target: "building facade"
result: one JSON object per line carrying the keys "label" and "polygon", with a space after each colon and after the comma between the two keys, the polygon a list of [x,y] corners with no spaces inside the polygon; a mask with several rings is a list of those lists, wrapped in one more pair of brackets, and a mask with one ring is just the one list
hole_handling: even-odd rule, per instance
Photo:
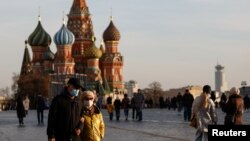
{"label": "building facade", "polygon": [[[64,18],[63,20],[63,24],[56,34],[54,35],[53,40],[43,27],[40,15],[38,17],[38,23],[33,33],[31,33],[28,39],[25,43],[25,49],[23,63],[22,61],[21,75],[29,73],[42,74],[46,74],[51,76],[53,84],[60,84],[65,82],[71,76],[79,77],[86,88],[96,89],[98,85],[103,84],[105,78],[111,90],[115,89],[121,92],[124,92],[124,85],[123,70],[124,58],[118,50],[120,37],[120,33],[114,24],[114,23],[111,17],[110,23],[103,33],[103,41],[105,42],[98,47],[95,44],[95,36],[90,12],[86,2],[86,0],[74,0],[69,13],[67,24]],[[54,53],[49,49],[52,41],[56,44],[57,51]],[[31,48],[33,56],[31,60],[28,50],[28,44]]]}

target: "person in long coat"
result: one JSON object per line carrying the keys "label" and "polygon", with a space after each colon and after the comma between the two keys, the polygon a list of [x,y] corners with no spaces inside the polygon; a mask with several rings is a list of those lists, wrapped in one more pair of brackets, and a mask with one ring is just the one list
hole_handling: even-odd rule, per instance
{"label": "person in long coat", "polygon": [[82,110],[82,104],[78,95],[80,93],[80,89],[83,89],[80,84],[80,80],[76,78],[72,77],[73,78],[70,78],[62,92],[62,93],[53,98],[52,102],[49,109],[48,119],[47,130],[48,141],[69,141],[74,139],[78,137],[75,133],[75,129],[77,128],[78,123],[80,119],[80,115]]}
{"label": "person in long coat", "polygon": [[224,123],[226,125],[242,125],[243,123],[243,118],[244,106],[244,102],[243,98],[238,94],[240,94],[240,90],[238,88],[234,87],[232,89],[231,87],[229,99],[226,104],[223,110],[226,114],[225,116]]}
{"label": "person in long coat", "polygon": [[17,116],[19,121],[19,125],[21,126],[25,124],[24,123],[23,119],[26,115],[25,110],[23,103],[23,99],[21,95],[19,95],[16,100],[16,106]]}

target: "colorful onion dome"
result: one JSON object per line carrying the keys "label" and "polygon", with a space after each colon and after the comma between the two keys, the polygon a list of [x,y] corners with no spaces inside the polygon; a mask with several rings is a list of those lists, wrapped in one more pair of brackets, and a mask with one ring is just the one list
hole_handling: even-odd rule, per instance
{"label": "colorful onion dome", "polygon": [[36,46],[41,46],[46,47],[51,44],[51,38],[49,34],[44,30],[41,24],[40,17],[39,18],[38,24],[33,33],[29,36],[28,41],[29,45],[33,47]]}
{"label": "colorful onion dome", "polygon": [[47,47],[47,51],[43,54],[43,58],[44,60],[53,61],[55,57],[55,55],[50,49],[50,47]]}
{"label": "colorful onion dome", "polygon": [[92,46],[86,48],[84,55],[84,57],[88,59],[95,58],[101,58],[102,54],[102,51],[98,48],[96,46],[94,41],[92,45]]}
{"label": "colorful onion dome", "polygon": [[64,45],[73,44],[75,39],[74,35],[65,25],[65,23],[64,23],[59,31],[55,34],[54,39],[55,44],[58,45]]}
{"label": "colorful onion dome", "polygon": [[108,41],[119,41],[120,39],[120,33],[113,23],[112,18],[108,27],[107,27],[103,34],[103,39],[105,42]]}

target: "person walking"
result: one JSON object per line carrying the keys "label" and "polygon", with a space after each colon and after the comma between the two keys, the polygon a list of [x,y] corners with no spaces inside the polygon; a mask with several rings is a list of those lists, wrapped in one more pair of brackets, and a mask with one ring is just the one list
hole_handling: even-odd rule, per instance
{"label": "person walking", "polygon": [[244,106],[244,102],[243,98],[238,94],[240,94],[240,90],[238,88],[234,87],[230,89],[230,95],[228,100],[223,110],[226,114],[225,116],[224,123],[226,125],[242,125],[243,123],[243,116]]}
{"label": "person walking", "polygon": [[194,98],[192,94],[190,92],[188,88],[187,90],[186,88],[185,93],[182,98],[182,102],[184,109],[184,121],[190,121],[191,117],[192,108],[192,104],[194,100]]}
{"label": "person walking", "polygon": [[36,99],[36,103],[37,115],[38,125],[43,124],[44,124],[44,110],[46,106],[45,100],[43,96],[40,94],[38,94]]}
{"label": "person walking", "polygon": [[116,115],[116,119],[118,122],[120,118],[120,114],[121,104],[122,104],[121,101],[118,96],[117,96],[114,102],[115,111]]}
{"label": "person walking", "polygon": [[23,120],[26,115],[25,113],[25,109],[23,103],[23,99],[21,95],[18,95],[16,101],[16,107],[17,115],[19,122],[19,126],[23,126],[24,125],[24,121]]}
{"label": "person walking", "polygon": [[250,108],[250,99],[248,95],[249,94],[246,94],[243,99],[244,101],[244,109],[247,110]]}
{"label": "person walking", "polygon": [[178,113],[180,113],[182,108],[182,96],[180,92],[178,92],[177,97],[177,105]]}
{"label": "person walking", "polygon": [[132,119],[135,120],[133,119],[138,119],[138,116],[136,111],[135,102],[135,97],[136,93],[134,93],[132,98],[131,101],[132,115]]}
{"label": "person walking", "polygon": [[24,109],[25,109],[25,113],[27,116],[29,108],[30,104],[30,100],[27,95],[26,95],[23,101]]}
{"label": "person walking", "polygon": [[84,91],[81,96],[81,100],[83,104],[83,109],[81,113],[81,117],[79,126],[80,128],[76,130],[76,134],[81,136],[81,141],[101,141],[104,137],[105,127],[103,118],[102,114],[100,110],[94,103],[97,99],[97,97],[95,93],[91,91]]}
{"label": "person walking", "polygon": [[77,136],[75,132],[78,126],[82,109],[82,104],[78,95],[80,91],[80,89],[83,89],[80,84],[80,81],[76,78],[73,77],[68,80],[67,85],[60,94],[54,97],[50,106],[49,111],[48,118],[47,131],[48,141],[69,141],[76,137]]}
{"label": "person walking", "polygon": [[107,103],[106,107],[109,114],[109,118],[111,122],[113,119],[114,104],[113,106],[112,102],[112,97],[109,96],[107,99]]}
{"label": "person walking", "polygon": [[226,97],[225,93],[222,93],[219,104],[220,104],[220,107],[223,112],[223,110],[227,101],[227,97]]}
{"label": "person walking", "polygon": [[138,121],[142,121],[143,117],[142,110],[144,106],[143,107],[144,103],[144,95],[142,93],[141,89],[138,89],[138,92],[135,96],[134,100],[135,104],[136,112],[138,116]]}
{"label": "person walking", "polygon": [[124,97],[122,101],[122,106],[124,110],[125,120],[127,121],[128,120],[129,110],[130,101],[127,94],[124,94]]}
{"label": "person walking", "polygon": [[198,125],[195,137],[195,141],[208,141],[208,125],[217,124],[217,114],[215,110],[215,104],[212,99],[210,99],[211,88],[208,84],[203,87],[203,91],[200,96],[196,97],[192,105],[192,118],[196,117],[196,120]]}

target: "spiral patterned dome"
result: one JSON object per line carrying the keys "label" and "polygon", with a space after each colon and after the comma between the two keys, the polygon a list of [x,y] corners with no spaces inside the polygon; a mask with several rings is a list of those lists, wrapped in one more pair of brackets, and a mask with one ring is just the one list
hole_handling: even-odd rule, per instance
{"label": "spiral patterned dome", "polygon": [[108,41],[119,41],[120,39],[120,33],[113,23],[113,21],[111,20],[109,25],[106,29],[103,34],[103,39],[105,42]]}
{"label": "spiral patterned dome", "polygon": [[51,38],[49,34],[44,30],[41,24],[41,23],[40,19],[36,28],[33,33],[29,36],[28,41],[29,45],[33,47],[36,46],[41,46],[46,47],[50,45],[51,43]]}
{"label": "spiral patterned dome", "polygon": [[60,30],[56,33],[54,37],[54,41],[56,45],[62,45],[73,44],[75,39],[74,34],[64,25],[66,24],[63,24]]}
{"label": "spiral patterned dome", "polygon": [[94,42],[93,41],[93,45],[89,47],[86,48],[84,55],[84,57],[88,59],[95,58],[101,58],[102,55],[102,51],[98,48],[96,46]]}

